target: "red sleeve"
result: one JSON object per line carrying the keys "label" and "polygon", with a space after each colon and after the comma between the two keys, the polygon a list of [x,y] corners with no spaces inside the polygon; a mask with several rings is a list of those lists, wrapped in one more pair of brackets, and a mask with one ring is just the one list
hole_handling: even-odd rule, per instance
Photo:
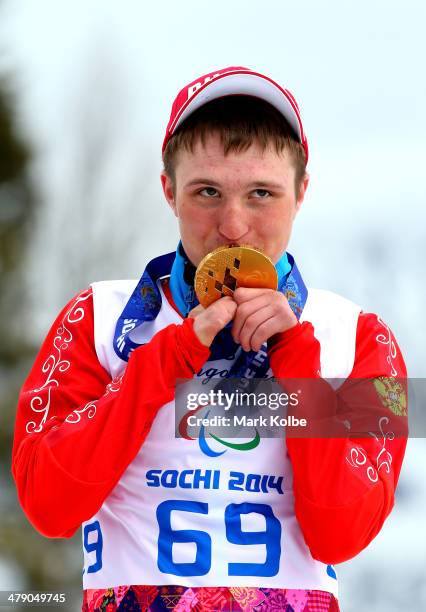
{"label": "red sleeve", "polygon": [[[390,420],[386,417],[379,423],[385,434],[355,438],[348,436],[315,438],[287,437],[287,448],[294,474],[295,513],[313,557],[325,563],[340,563],[353,557],[366,547],[379,532],[394,503],[394,495],[406,446],[406,427],[399,426],[399,435],[393,438],[386,423]],[[355,362],[351,374],[342,387],[351,387],[363,380],[362,392],[351,392],[352,398],[356,398],[355,418],[364,410],[364,388],[374,389],[373,384],[394,379],[406,381],[406,369],[400,350],[392,333],[386,324],[374,314],[360,313],[357,326]],[[320,346],[311,324],[305,322],[279,335],[270,349],[271,366],[276,378],[320,377]],[[336,398],[335,392],[327,385],[331,404]],[[381,415],[385,409],[391,418],[393,413],[381,404]],[[403,410],[400,417],[406,425],[406,414]],[[381,400],[375,390],[376,404]]]}
{"label": "red sleeve", "polygon": [[12,460],[12,471],[16,484],[20,503],[32,524],[42,534],[49,537],[71,537],[83,522],[96,513],[142,445],[159,408],[173,399],[176,378],[191,378],[208,358],[209,350],[199,342],[193,330],[193,319],[187,319],[180,325],[170,325],[156,334],[149,343],[133,351],[123,375],[114,381],[98,361],[94,346],[92,291],[88,289],[69,302],[56,319],[39,353],[21,392],[17,411]]}

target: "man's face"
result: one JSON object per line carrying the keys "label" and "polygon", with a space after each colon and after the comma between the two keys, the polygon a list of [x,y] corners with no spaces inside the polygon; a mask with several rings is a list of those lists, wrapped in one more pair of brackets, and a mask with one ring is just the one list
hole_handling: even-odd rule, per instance
{"label": "man's face", "polygon": [[297,198],[295,192],[295,171],[287,150],[279,155],[273,147],[263,150],[255,143],[245,152],[230,152],[225,156],[219,136],[213,133],[207,138],[204,146],[197,142],[192,153],[184,150],[179,152],[175,170],[175,191],[169,177],[163,173],[161,177],[165,196],[179,221],[181,240],[187,256],[196,267],[204,256],[219,246],[233,244],[250,245],[260,249],[276,263],[286,249],[290,236],[293,222],[303,200],[308,181],[306,175]]}

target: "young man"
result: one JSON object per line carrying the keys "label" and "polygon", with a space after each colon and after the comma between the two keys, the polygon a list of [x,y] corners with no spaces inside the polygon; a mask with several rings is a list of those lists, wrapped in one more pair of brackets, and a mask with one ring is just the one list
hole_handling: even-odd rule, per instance
{"label": "young man", "polygon": [[[371,379],[381,386],[407,374],[401,354],[390,328],[377,316],[330,292],[306,289],[292,257],[286,251],[294,219],[302,204],[308,184],[306,169],[308,146],[297,104],[291,94],[269,78],[245,68],[232,67],[204,76],[182,89],[174,103],[163,146],[164,171],[161,178],[165,196],[179,223],[181,241],[176,252],[159,257],[149,263],[140,281],[97,282],[70,301],[53,324],[22,391],[16,421],[12,466],[20,501],[34,527],[48,537],[70,537],[83,526],[84,571],[84,610],[119,609],[338,611],[336,573],[332,565],[352,558],[371,542],[390,512],[407,440],[386,430],[387,416],[379,422],[383,436],[292,437],[265,438],[246,443],[217,439],[200,430],[198,437],[175,437],[175,391],[177,379],[249,378],[274,376],[281,379]],[[270,257],[277,271],[278,290],[244,286],[203,308],[194,294],[194,271],[203,258],[218,247],[248,244]],[[391,406],[394,414],[406,417],[404,399]],[[248,486],[259,478],[263,487]]]}

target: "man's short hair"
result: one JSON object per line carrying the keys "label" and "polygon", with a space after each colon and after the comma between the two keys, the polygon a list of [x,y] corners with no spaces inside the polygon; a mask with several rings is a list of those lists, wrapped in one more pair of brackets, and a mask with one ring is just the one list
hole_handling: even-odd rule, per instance
{"label": "man's short hair", "polygon": [[208,136],[212,134],[218,134],[223,145],[225,156],[230,152],[242,152],[247,150],[252,144],[256,143],[264,150],[269,146],[274,147],[277,153],[288,152],[293,162],[295,170],[295,192],[297,196],[306,172],[306,160],[305,151],[288,123],[281,113],[268,103],[256,97],[235,95],[216,99],[204,105],[192,113],[182,124],[168,142],[163,154],[164,171],[170,178],[175,190],[175,171],[177,159],[180,151],[185,150],[189,152],[193,152],[195,144],[200,141],[204,145]]}

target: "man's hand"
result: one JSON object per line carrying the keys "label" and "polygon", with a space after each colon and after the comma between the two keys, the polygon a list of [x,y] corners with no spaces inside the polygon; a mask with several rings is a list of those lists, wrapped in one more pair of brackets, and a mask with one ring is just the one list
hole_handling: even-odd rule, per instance
{"label": "man's hand", "polygon": [[294,327],[297,323],[297,318],[291,309],[285,296],[280,292],[271,289],[257,288],[239,288],[234,291],[233,297],[237,305],[232,331],[233,339],[246,351],[252,350],[257,352],[265,341],[278,333]]}
{"label": "man's hand", "polygon": [[237,308],[237,304],[230,296],[224,296],[206,308],[200,305],[196,307],[189,312],[188,317],[195,318],[193,329],[201,343],[209,348],[218,332],[226,326],[234,317]]}

